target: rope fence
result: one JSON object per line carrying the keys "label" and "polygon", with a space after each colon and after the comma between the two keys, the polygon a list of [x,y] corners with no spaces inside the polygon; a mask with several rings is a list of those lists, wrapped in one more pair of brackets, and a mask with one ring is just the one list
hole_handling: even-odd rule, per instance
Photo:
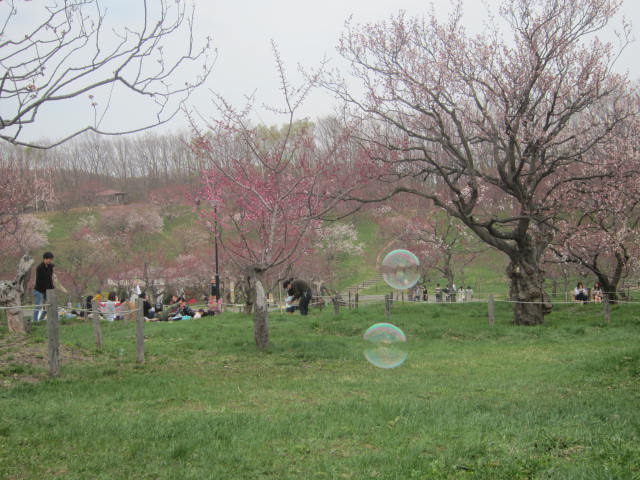
{"label": "rope fence", "polygon": [[[462,301],[422,301],[424,300],[417,301],[409,299],[391,298],[393,302],[398,302],[411,304],[434,305],[462,305],[476,303],[488,303],[489,297],[493,297],[495,303],[546,304],[550,303],[556,305],[563,305],[561,304],[573,305],[586,303],[591,304],[605,304],[604,297],[602,302],[597,302],[592,300],[588,301],[575,300],[571,301],[566,301],[556,300],[552,298],[546,301],[541,301],[531,302],[508,299],[496,299],[493,294],[489,294],[487,299],[478,298]],[[352,305],[384,303],[386,295],[366,295],[366,297],[358,299],[358,301],[351,300]],[[611,302],[622,304],[640,304],[640,301],[630,300],[623,300],[619,298]],[[334,297],[328,296],[320,296],[312,298],[326,301],[325,304],[330,303]],[[241,306],[244,304],[228,304],[231,306]],[[346,307],[349,304],[343,299],[342,299]]]}
{"label": "rope fence", "polygon": [[[84,312],[86,318],[92,317],[97,349],[103,349],[102,331],[100,321],[103,316],[110,315],[110,311],[105,313],[104,306],[94,302],[91,309],[86,309],[77,308],[71,309],[67,306],[58,306],[56,290],[48,290],[46,294],[47,302],[41,305],[2,306],[0,310],[14,310],[24,311],[44,310],[46,317],[49,370],[49,376],[56,377],[60,372],[60,352],[59,337],[60,313],[69,311]],[[124,320],[126,315],[135,316],[136,330],[136,361],[141,364],[145,362],[144,353],[144,328],[145,320],[143,314],[143,299],[136,299],[134,308],[122,308],[117,312]]]}
{"label": "rope fence", "polygon": [[[0,306],[0,310],[11,310],[32,311],[36,309],[44,309],[46,313],[49,360],[49,375],[58,376],[60,372],[59,337],[60,316],[69,312],[83,312],[83,317],[92,320],[96,345],[98,349],[103,349],[103,339],[101,323],[101,319],[114,314],[125,320],[135,317],[136,331],[136,362],[140,364],[145,363],[144,350],[144,332],[145,318],[143,314],[143,300],[139,298],[132,302],[121,303],[115,311],[107,310],[105,305],[93,301],[92,308],[74,308],[67,306],[58,306],[56,290],[48,290],[47,295],[47,303],[40,305]],[[479,298],[466,299],[465,301],[428,301],[405,299],[403,295],[395,300],[393,294],[379,295],[367,295],[361,298],[356,294],[353,299],[349,298],[347,303],[339,296],[317,296],[312,298],[311,305],[322,307],[333,304],[335,314],[339,313],[337,302],[350,309],[356,308],[360,305],[384,304],[386,319],[391,319],[392,305],[396,302],[412,304],[435,305],[445,306],[471,304],[488,304],[489,325],[493,328],[495,321],[495,303],[516,304],[560,305],[565,304],[573,305],[587,303],[602,305],[605,322],[610,323],[610,301],[607,294],[603,295],[603,302],[571,301],[558,301],[551,299],[546,301],[526,302],[509,299],[495,299],[494,294],[489,294],[486,300]],[[219,302],[218,305],[221,310],[245,309],[245,304]],[[272,311],[276,309],[284,312],[284,305],[275,302],[271,304]],[[640,301],[622,300],[616,298],[615,303],[636,304]],[[125,308],[126,303],[135,304],[134,309],[129,305]]]}
{"label": "rope fence", "polygon": [[[488,310],[489,324],[492,328],[495,323],[495,303],[513,304],[546,305],[575,305],[588,303],[603,306],[604,321],[609,324],[611,312],[610,303],[617,303],[634,304],[640,302],[634,301],[610,300],[607,294],[603,295],[601,302],[576,300],[572,301],[556,301],[552,299],[532,302],[507,299],[496,300],[493,294],[489,294],[487,300],[476,298],[463,301],[418,301],[409,299],[405,300],[403,295],[400,299],[393,299],[393,294],[388,294],[383,296],[377,295],[368,295],[364,302],[360,301],[357,294],[352,305],[350,298],[348,308],[357,308],[360,303],[369,304],[367,305],[384,303],[386,320],[389,321],[391,314],[391,307],[394,302],[400,302],[414,305],[418,304],[429,305],[438,305],[445,306],[470,304],[474,303],[479,304],[488,304]],[[328,299],[333,301],[337,297],[322,296],[317,298],[325,301]]]}
{"label": "rope fence", "polygon": [[[398,302],[416,305],[458,305],[488,303],[489,299],[476,298],[463,301],[427,301],[396,298],[386,295],[367,295],[366,297],[348,302],[339,297],[338,301],[342,302],[344,307],[356,308],[360,305],[384,304],[388,296],[392,302]],[[126,309],[118,307],[113,311],[107,311],[104,306],[100,305],[96,308],[92,309],[64,306],[56,306],[58,314],[67,315],[71,314],[76,317],[87,317],[97,312],[102,316],[107,315],[114,315],[121,317],[139,312],[139,308],[132,308]],[[604,296],[602,302],[576,300],[570,301],[563,301],[552,299],[544,301],[521,301],[509,299],[500,299],[490,294],[494,303],[525,304],[536,304],[545,305],[550,303],[554,305],[573,305],[586,303],[591,304],[605,304]],[[39,305],[0,306],[0,310],[11,310],[32,311],[36,309],[50,311],[51,303]],[[222,310],[243,310],[247,305],[243,303],[218,303]],[[325,306],[329,305],[334,301],[334,297],[327,296],[312,297],[314,302],[322,301]],[[619,298],[611,302],[619,304],[640,304],[640,300],[625,300]],[[270,307],[284,310],[285,305],[274,301]],[[205,305],[194,305],[200,307]],[[76,315],[80,313],[85,315]]]}

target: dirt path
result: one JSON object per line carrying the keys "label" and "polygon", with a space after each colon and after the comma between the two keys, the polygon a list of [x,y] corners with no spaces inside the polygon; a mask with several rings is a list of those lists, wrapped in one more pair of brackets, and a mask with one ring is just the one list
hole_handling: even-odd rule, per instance
{"label": "dirt path", "polygon": [[[0,335],[0,388],[8,387],[20,382],[35,383],[47,378],[49,365],[48,358],[48,344],[42,341],[38,342],[28,336],[5,333]],[[90,361],[91,357],[81,350],[60,345],[60,359],[61,365],[71,362]]]}

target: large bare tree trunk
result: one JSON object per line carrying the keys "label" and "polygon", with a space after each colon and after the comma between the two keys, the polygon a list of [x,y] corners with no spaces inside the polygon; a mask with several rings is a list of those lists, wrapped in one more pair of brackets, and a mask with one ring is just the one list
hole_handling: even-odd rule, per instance
{"label": "large bare tree trunk", "polygon": [[544,323],[544,316],[551,312],[552,306],[546,293],[543,288],[544,282],[544,273],[540,268],[538,260],[534,257],[527,258],[523,256],[519,256],[511,259],[506,271],[507,275],[510,280],[510,299],[515,302],[514,307],[514,312],[513,323],[517,325],[538,325]]}
{"label": "large bare tree trunk", "polygon": [[28,319],[24,317],[21,307],[22,297],[25,291],[27,283],[30,277],[31,269],[34,262],[30,256],[24,255],[20,260],[18,264],[16,276],[13,282],[5,281],[0,281],[0,306],[13,307],[7,310],[8,330],[13,333],[24,334],[28,333],[30,328],[30,323]]}
{"label": "large bare tree trunk", "polygon": [[[6,311],[8,327],[9,332],[20,334],[25,334],[29,333],[30,329],[30,323],[27,318],[22,315],[22,310],[19,308],[11,308]],[[18,307],[20,306],[18,301]]]}
{"label": "large bare tree trunk", "polygon": [[616,303],[618,300],[617,285],[610,281],[608,277],[604,275],[597,275],[597,277],[604,295],[606,295],[607,299],[610,303]]}
{"label": "large bare tree trunk", "polygon": [[[593,270],[603,291],[610,303],[616,303],[618,299],[618,286],[623,276],[623,272],[629,260],[629,257],[625,257],[618,253],[615,253],[615,265],[611,273],[608,275],[599,268],[594,268]],[[594,262],[595,266],[598,267],[598,262]]]}
{"label": "large bare tree trunk", "polygon": [[253,271],[248,276],[251,294],[254,299],[253,307],[254,313],[254,337],[256,345],[259,349],[266,349],[269,344],[268,317],[268,306],[266,296],[259,272]]}

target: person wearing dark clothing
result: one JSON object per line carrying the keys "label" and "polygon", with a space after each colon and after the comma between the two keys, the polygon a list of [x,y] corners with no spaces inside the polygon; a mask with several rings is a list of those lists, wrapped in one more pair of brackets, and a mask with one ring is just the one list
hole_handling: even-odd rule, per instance
{"label": "person wearing dark clothing", "polygon": [[155,314],[155,308],[151,305],[145,292],[142,292],[139,296],[143,301],[143,315],[145,319],[146,320],[150,320],[154,318]]}
{"label": "person wearing dark clothing", "polygon": [[88,317],[92,309],[93,296],[91,295],[90,295],[85,298],[85,304],[83,309],[80,309],[79,316],[82,317]]}
{"label": "person wearing dark clothing", "polygon": [[178,316],[178,312],[180,305],[180,298],[176,295],[172,295],[169,304],[166,308],[163,308],[159,316],[158,320],[163,321],[175,320]]}
{"label": "person wearing dark clothing", "polygon": [[38,322],[43,316],[41,314],[46,296],[46,291],[49,290],[54,289],[54,266],[53,261],[54,255],[50,252],[45,252],[43,255],[43,261],[36,269],[36,276],[34,290],[35,305],[33,321]]}
{"label": "person wearing dark clothing", "polygon": [[291,301],[299,300],[299,309],[301,315],[308,315],[308,307],[313,294],[311,288],[305,281],[298,279],[289,279],[284,282],[283,288],[288,291],[288,294],[293,297]]}
{"label": "person wearing dark clothing", "polygon": [[195,311],[189,307],[189,306],[184,298],[181,298],[180,301],[178,313],[179,314],[181,318],[188,317],[189,317],[193,318],[195,315]]}
{"label": "person wearing dark clothing", "polygon": [[583,282],[579,282],[574,290],[574,298],[576,301],[580,301],[584,303],[588,302],[588,296],[587,291],[584,287],[582,283]]}

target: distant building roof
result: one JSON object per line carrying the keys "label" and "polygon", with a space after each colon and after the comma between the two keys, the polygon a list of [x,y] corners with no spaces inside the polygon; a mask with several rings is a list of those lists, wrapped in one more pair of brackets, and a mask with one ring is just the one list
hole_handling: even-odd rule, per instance
{"label": "distant building roof", "polygon": [[125,195],[126,193],[127,192],[122,192],[111,189],[109,189],[96,193],[97,196],[108,196],[121,195]]}

